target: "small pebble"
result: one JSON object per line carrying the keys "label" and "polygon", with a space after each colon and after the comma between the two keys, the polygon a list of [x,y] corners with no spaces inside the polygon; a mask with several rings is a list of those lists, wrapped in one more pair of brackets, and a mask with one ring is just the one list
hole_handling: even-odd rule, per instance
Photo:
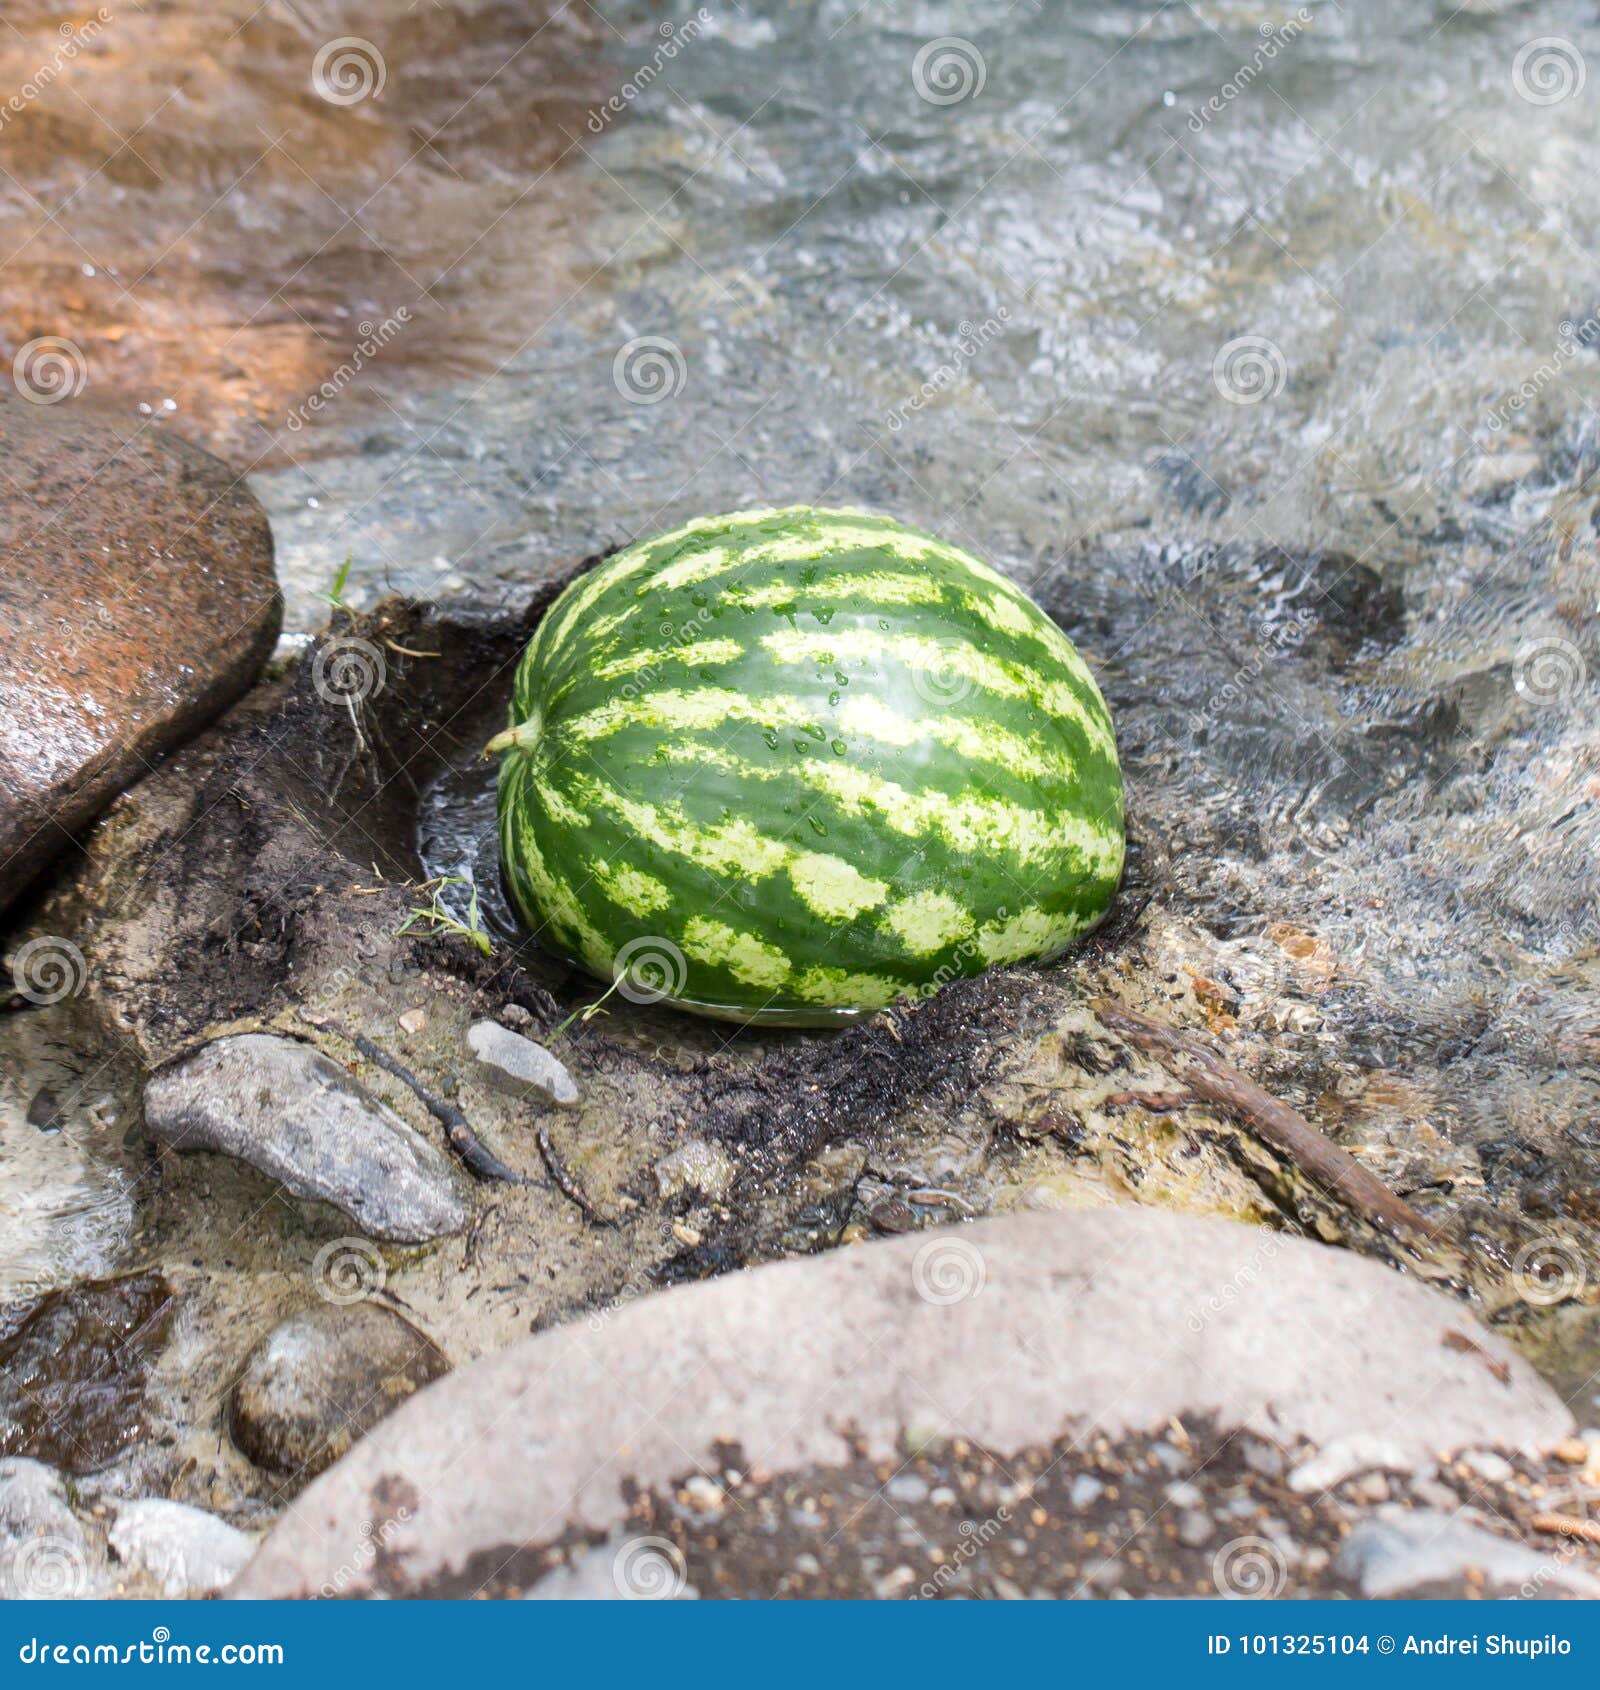
{"label": "small pebble", "polygon": [[1371,1472],[1352,1480],[1347,1487],[1350,1498],[1359,1503],[1374,1505],[1389,1501],[1392,1489],[1387,1478],[1382,1472]]}
{"label": "small pebble", "polygon": [[579,1092],[565,1066],[544,1047],[493,1021],[476,1022],[469,1030],[467,1043],[480,1063],[539,1092],[552,1103],[570,1106],[579,1102]]}
{"label": "small pebble", "polygon": [[928,1497],[929,1489],[927,1482],[919,1476],[912,1474],[901,1474],[890,1480],[885,1487],[885,1493],[890,1500],[912,1504],[923,1501]]}
{"label": "small pebble", "polygon": [[898,1595],[915,1583],[915,1574],[910,1566],[900,1565],[877,1581],[874,1587],[874,1592],[878,1599],[888,1599]]}
{"label": "small pebble", "polygon": [[1265,1477],[1275,1479],[1282,1477],[1287,1466],[1283,1452],[1275,1445],[1248,1440],[1243,1447],[1243,1453],[1246,1464],[1255,1472]]}
{"label": "small pebble", "polygon": [[1103,1482],[1089,1474],[1080,1474],[1074,1480],[1069,1493],[1069,1502],[1073,1508],[1081,1511],[1089,1507],[1101,1497],[1105,1488]]}
{"label": "small pebble", "polygon": [[1487,1451],[1471,1451],[1464,1454],[1461,1459],[1462,1463],[1468,1470],[1489,1483],[1504,1485],[1513,1478],[1513,1468],[1509,1462],[1496,1453]]}
{"label": "small pebble", "polygon": [[426,1010],[419,1007],[403,1012],[398,1018],[399,1027],[409,1036],[420,1034],[427,1026],[428,1018]]}
{"label": "small pebble", "polygon": [[687,1191],[694,1191],[714,1200],[724,1196],[733,1182],[736,1170],[733,1160],[721,1146],[702,1140],[691,1140],[656,1163],[654,1170],[660,1196],[670,1199]]}
{"label": "small pebble", "polygon": [[1189,1511],[1180,1516],[1178,1524],[1178,1541],[1187,1547],[1198,1548],[1210,1541],[1215,1531],[1214,1523],[1206,1513],[1198,1511]]}
{"label": "small pebble", "polygon": [[716,1482],[702,1475],[695,1475],[686,1482],[683,1488],[691,1506],[699,1513],[707,1515],[720,1514],[726,1506],[726,1494]]}

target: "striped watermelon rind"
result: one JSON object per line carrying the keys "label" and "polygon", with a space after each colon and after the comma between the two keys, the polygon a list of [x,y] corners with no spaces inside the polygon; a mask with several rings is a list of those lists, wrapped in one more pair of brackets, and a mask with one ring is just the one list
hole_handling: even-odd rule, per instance
{"label": "striped watermelon rind", "polygon": [[618,552],[569,586],[541,621],[517,669],[509,729],[487,748],[502,753],[498,807],[505,879],[522,919],[556,949],[632,996],[744,1022],[829,1025],[996,965],[1057,955],[1105,914],[1123,864],[1122,787],[1111,720],[1097,686],[1071,641],[1012,583],[964,550],[868,512],[795,507],[702,518]]}

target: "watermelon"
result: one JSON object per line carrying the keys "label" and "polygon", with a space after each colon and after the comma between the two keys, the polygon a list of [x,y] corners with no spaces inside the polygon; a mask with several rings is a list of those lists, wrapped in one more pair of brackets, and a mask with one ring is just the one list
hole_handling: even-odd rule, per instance
{"label": "watermelon", "polygon": [[486,748],[499,753],[499,825],[505,880],[522,919],[557,950],[637,999],[665,999],[693,1011],[746,1022],[828,1025],[995,965],[1055,955],[1104,915],[1124,858],[1121,781],[1112,725],[1100,692],[1072,642],[1018,588],[963,549],[862,511],[795,507],[702,518],[617,553],[567,587],[540,623],[517,669],[509,728]]}

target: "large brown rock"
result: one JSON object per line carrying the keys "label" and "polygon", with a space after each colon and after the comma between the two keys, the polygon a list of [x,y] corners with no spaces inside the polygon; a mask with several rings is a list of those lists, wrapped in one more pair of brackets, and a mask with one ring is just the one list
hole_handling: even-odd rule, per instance
{"label": "large brown rock", "polygon": [[40,406],[19,399],[0,405],[0,721],[0,910],[118,793],[142,777],[164,752],[205,725],[244,692],[271,651],[282,620],[267,516],[240,476],[209,454],[139,418],[107,418],[80,405]]}

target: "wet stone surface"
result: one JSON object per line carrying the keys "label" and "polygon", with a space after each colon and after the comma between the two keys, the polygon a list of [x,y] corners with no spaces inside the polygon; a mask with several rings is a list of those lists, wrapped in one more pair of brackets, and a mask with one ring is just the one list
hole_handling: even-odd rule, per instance
{"label": "wet stone surface", "polygon": [[448,1361],[436,1345],[398,1314],[375,1304],[359,1303],[352,1306],[326,1305],[306,1310],[276,1325],[250,1354],[231,1395],[229,1424],[235,1443],[259,1468],[300,1483],[320,1473],[409,1395],[448,1371]]}
{"label": "wet stone surface", "polygon": [[418,1242],[461,1229],[467,1215],[446,1157],[320,1051],[295,1040],[256,1033],[213,1041],[193,1056],[163,1070],[145,1087],[145,1129],[154,1142],[182,1151],[211,1151],[239,1158],[292,1196],[332,1203],[374,1238]]}
{"label": "wet stone surface", "polygon": [[10,397],[0,404],[0,451],[8,476],[0,513],[0,708],[8,727],[0,749],[0,910],[65,851],[112,797],[144,776],[165,752],[216,716],[248,688],[273,648],[282,615],[265,510],[237,473],[195,446],[150,424],[95,413],[87,407],[45,408]]}
{"label": "wet stone surface", "polygon": [[50,1294],[31,1309],[6,1311],[12,1317],[0,1338],[0,1455],[30,1457],[78,1474],[94,1471],[150,1432],[144,1404],[147,1371],[164,1344],[175,1303],[170,1286],[158,1273],[148,1272]]}

